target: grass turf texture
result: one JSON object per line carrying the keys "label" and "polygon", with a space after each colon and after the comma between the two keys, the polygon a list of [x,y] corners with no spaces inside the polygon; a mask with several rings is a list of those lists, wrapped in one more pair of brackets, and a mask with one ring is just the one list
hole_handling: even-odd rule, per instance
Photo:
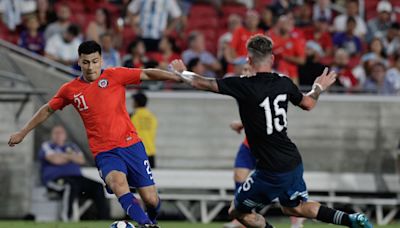
{"label": "grass turf texture", "polygon": [[[29,227],[36,228],[108,228],[113,221],[107,222],[92,222],[88,221],[75,223],[37,223],[33,222],[13,221],[0,221],[0,228],[25,228]],[[159,225],[163,228],[222,228],[222,223],[200,224],[195,224],[184,222],[165,222],[161,221]],[[341,226],[335,226],[318,223],[310,222],[306,222],[304,228],[324,228],[343,227]],[[291,224],[287,223],[282,223],[276,222],[278,223],[271,223],[277,228],[289,228]],[[390,224],[392,225],[383,226],[381,227],[388,228],[399,228],[400,224]]]}

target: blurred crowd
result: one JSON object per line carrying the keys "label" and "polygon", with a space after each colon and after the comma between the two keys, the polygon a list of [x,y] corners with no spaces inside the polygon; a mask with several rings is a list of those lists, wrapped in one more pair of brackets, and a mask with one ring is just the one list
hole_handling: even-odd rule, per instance
{"label": "blurred crowd", "polygon": [[369,93],[389,95],[400,95],[400,1],[371,0],[219,0],[95,0],[0,0],[0,11],[2,15],[0,23],[0,38],[14,43],[33,52],[77,69],[77,48],[82,40],[94,40],[99,42],[103,49],[104,67],[118,66],[135,67],[157,67],[167,70],[169,61],[181,57],[190,70],[208,77],[226,77],[240,74],[246,66],[246,41],[250,36],[260,33],[269,35],[274,42],[275,70],[292,78],[294,82],[301,86],[310,86],[325,66],[331,66],[339,75],[334,91],[349,93]]}

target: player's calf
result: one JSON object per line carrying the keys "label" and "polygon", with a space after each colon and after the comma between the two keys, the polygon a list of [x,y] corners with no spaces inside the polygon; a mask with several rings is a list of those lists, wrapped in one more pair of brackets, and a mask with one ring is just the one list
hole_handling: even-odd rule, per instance
{"label": "player's calf", "polygon": [[161,206],[161,201],[159,197],[156,189],[154,185],[150,185],[152,186],[148,186],[137,189],[146,207],[148,216],[154,225],[155,224],[157,223],[156,219],[158,216]]}

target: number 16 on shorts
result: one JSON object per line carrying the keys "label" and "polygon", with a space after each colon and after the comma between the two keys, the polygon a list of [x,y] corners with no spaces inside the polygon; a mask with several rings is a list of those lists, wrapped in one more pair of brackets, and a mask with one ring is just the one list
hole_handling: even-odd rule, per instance
{"label": "number 16 on shorts", "polygon": [[254,182],[253,178],[250,175],[247,179],[242,185],[239,189],[239,193],[241,191],[247,192],[245,191],[249,191],[251,187]]}

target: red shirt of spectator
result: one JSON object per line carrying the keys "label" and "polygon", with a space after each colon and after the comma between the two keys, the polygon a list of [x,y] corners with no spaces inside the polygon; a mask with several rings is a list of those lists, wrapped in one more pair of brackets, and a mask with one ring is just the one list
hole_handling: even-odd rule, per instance
{"label": "red shirt of spectator", "polygon": [[107,151],[119,147],[127,147],[142,140],[140,140],[126,110],[125,93],[125,86],[129,84],[140,84],[141,69],[135,69],[118,67],[116,68],[109,68],[103,71],[99,78],[92,82],[85,81],[82,76],[63,85],[52,99],[47,103],[52,110],[59,110],[70,104],[77,110],[83,121],[89,141],[89,146],[94,156],[101,152]]}
{"label": "red shirt of spectator", "polygon": [[331,35],[328,30],[329,29],[329,25],[327,19],[323,18],[319,18],[318,20],[314,22],[314,27],[313,25],[312,29],[304,30],[303,31],[304,36],[307,41],[312,40],[318,43],[323,49],[325,54],[330,55],[332,54],[333,46],[332,38]]}
{"label": "red shirt of spectator", "polygon": [[245,26],[241,27],[240,27],[234,31],[232,39],[231,44],[232,49],[235,51],[236,57],[243,56],[247,56],[247,52],[246,45],[248,39],[252,36],[258,34],[263,34],[263,30],[259,29],[258,26],[260,19],[259,20],[259,15],[256,11],[252,10],[249,10],[246,14],[245,22]]}
{"label": "red shirt of spectator", "polygon": [[285,56],[292,57],[299,57],[305,59],[305,45],[306,43],[304,38],[299,33],[295,31],[291,33],[289,37],[283,37],[271,30],[268,34],[273,42],[273,53],[275,57],[276,70],[280,73],[284,74],[291,78],[298,78],[298,69],[297,64],[290,62],[284,58]]}
{"label": "red shirt of spectator", "polygon": [[236,29],[233,35],[231,43],[231,47],[233,48],[235,52],[237,57],[242,56],[247,56],[247,52],[246,45],[248,39],[252,36],[258,34],[263,34],[263,31],[260,29],[255,30],[257,31],[252,32],[247,29],[244,27],[238,27],[240,28]]}

